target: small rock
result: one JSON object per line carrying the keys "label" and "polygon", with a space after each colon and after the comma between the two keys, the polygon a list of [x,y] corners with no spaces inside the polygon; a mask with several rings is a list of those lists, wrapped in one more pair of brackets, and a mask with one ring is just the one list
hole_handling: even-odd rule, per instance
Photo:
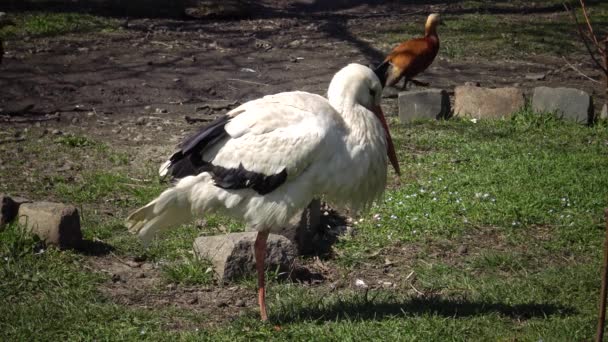
{"label": "small rock", "polygon": [[360,279],[356,279],[355,284],[356,287],[366,289],[369,287],[364,281]]}
{"label": "small rock", "polygon": [[468,247],[466,245],[462,245],[458,247],[457,252],[459,254],[464,255],[468,253]]}
{"label": "small rock", "polygon": [[78,124],[79,120],[77,117],[73,117],[71,120],[71,123],[74,125]]}
{"label": "small rock", "polygon": [[89,52],[89,48],[85,47],[81,47],[76,50],[83,53],[85,53]]}
{"label": "small rock", "polygon": [[245,301],[241,299],[238,299],[236,300],[234,305],[238,307],[242,307],[246,306],[246,305]]}
{"label": "small rock", "polygon": [[200,301],[199,300],[198,296],[196,296],[192,298],[188,301],[188,304],[192,304],[190,305],[196,304]]}
{"label": "small rock", "polygon": [[135,268],[140,268],[142,264],[139,262],[134,261],[130,260],[128,260],[124,263],[126,264],[130,267]]}
{"label": "small rock", "polygon": [[112,282],[116,283],[117,282],[121,281],[121,276],[118,274],[112,274],[111,278]]}
{"label": "small rock", "polygon": [[146,123],[147,119],[147,118],[142,116],[142,117],[137,118],[135,124],[138,125],[144,125]]}
{"label": "small rock", "polygon": [[168,113],[168,110],[163,108],[156,108],[155,111],[156,114],[163,114]]}
{"label": "small rock", "polygon": [[546,74],[544,73],[534,73],[530,74],[526,74],[524,79],[536,81],[544,80],[546,76]]}
{"label": "small rock", "polygon": [[229,306],[227,302],[223,300],[219,300],[219,302],[218,300],[216,304],[217,306],[217,307],[221,308]]}
{"label": "small rock", "polygon": [[480,87],[480,82],[476,81],[469,81],[464,83],[465,86]]}
{"label": "small rock", "polygon": [[32,233],[38,236],[47,243],[53,244],[62,247],[72,247],[78,245],[82,240],[82,234],[80,226],[80,219],[78,211],[74,206],[59,203],[45,202],[36,202],[34,203],[24,203],[20,206],[18,215],[20,224],[24,226]]}
{"label": "small rock", "polygon": [[61,130],[57,129],[53,129],[51,132],[52,135],[61,135],[64,133]]}
{"label": "small rock", "polygon": [[181,79],[179,78],[175,78],[174,77],[173,82],[177,82],[175,83],[180,82],[181,82]]}
{"label": "small rock", "polygon": [[289,43],[288,46],[288,47],[295,48],[299,47],[305,43],[306,43],[306,39],[301,39],[299,40],[295,40]]}

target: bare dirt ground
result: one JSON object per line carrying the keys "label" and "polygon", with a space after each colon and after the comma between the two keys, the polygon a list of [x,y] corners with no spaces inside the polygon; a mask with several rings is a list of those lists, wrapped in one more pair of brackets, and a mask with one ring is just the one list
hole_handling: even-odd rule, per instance
{"label": "bare dirt ground", "polygon": [[[0,114],[9,119],[0,125],[24,128],[34,125],[32,121],[58,112],[62,119],[40,122],[43,127],[87,135],[109,143],[114,149],[139,150],[142,157],[158,154],[159,162],[183,136],[202,123],[191,119],[204,121],[247,101],[265,95],[285,91],[300,90],[323,94],[333,74],[348,63],[374,64],[380,62],[387,51],[379,48],[382,44],[361,38],[363,33],[388,29],[405,20],[421,20],[428,12],[458,10],[449,6],[412,5],[404,7],[392,3],[373,6],[362,5],[331,12],[302,8],[284,8],[282,2],[266,2],[266,11],[254,19],[207,21],[164,19],[132,19],[124,29],[110,33],[78,34],[8,43],[4,64],[0,68]],[[156,265],[123,260],[108,256],[90,258],[90,268],[110,274],[111,278],[102,290],[119,304],[143,307],[164,305],[190,309],[224,319],[234,317],[245,307],[256,307],[252,290],[236,286],[206,288],[168,287],[162,282]],[[418,78],[453,93],[453,87],[468,82],[479,82],[483,86],[494,87],[516,85],[528,90],[539,85],[576,87],[601,95],[599,86],[589,82],[565,65],[561,58],[554,56],[532,56],[520,60],[468,58],[452,59],[440,56],[428,71]],[[362,265],[359,272],[348,275],[346,282],[331,266],[317,259],[307,260],[308,268],[324,275],[323,292],[342,286],[350,287],[359,273],[364,273],[379,287],[407,283],[415,253],[422,245],[400,250],[380,250],[376,256],[382,261],[373,265]],[[455,253],[449,256],[437,254],[438,258],[457,261],[460,254],[477,253],[478,247],[467,247],[467,240],[486,241],[492,238],[473,236],[449,243]],[[397,114],[395,91],[386,91],[385,112]],[[439,242],[424,245],[434,254],[447,249]],[[544,80],[529,80],[525,76],[531,73],[546,73]],[[591,64],[584,61],[579,66],[583,71],[592,72]],[[416,292],[414,275],[407,291]],[[542,227],[538,228],[538,238],[542,238]],[[233,298],[245,299],[238,303]]]}
{"label": "bare dirt ground", "polygon": [[[76,123],[90,134],[126,141],[151,139],[151,133],[145,129],[123,129],[142,116],[139,123],[154,128],[154,141],[175,143],[167,139],[188,126],[183,117],[202,118],[219,113],[252,99],[281,91],[302,90],[323,94],[333,74],[347,63],[375,64],[382,60],[390,46],[360,37],[365,34],[387,30],[405,20],[420,21],[430,11],[457,12],[458,7],[418,5],[399,6],[394,3],[371,6],[363,5],[331,12],[311,8],[285,7],[281,2],[268,3],[255,19],[212,21],[160,19],[131,19],[124,29],[111,33],[82,34],[14,42],[9,42],[5,62],[0,68],[0,114],[15,114],[28,115],[62,113],[62,120],[55,125],[62,126]],[[595,85],[567,67],[561,58],[553,56],[531,56],[523,60],[487,60],[479,58],[451,59],[439,56],[433,65],[420,79],[451,92],[456,85],[472,82],[491,87],[514,85],[529,89],[538,85],[566,85],[601,94]],[[547,75],[543,81],[528,80],[526,74],[543,73]],[[386,99],[387,113],[396,113],[395,100]],[[580,69],[588,71],[591,65],[583,60]]]}

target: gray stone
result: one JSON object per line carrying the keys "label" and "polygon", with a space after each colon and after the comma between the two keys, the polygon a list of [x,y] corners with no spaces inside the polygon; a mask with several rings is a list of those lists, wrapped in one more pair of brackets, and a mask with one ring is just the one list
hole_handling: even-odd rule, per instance
{"label": "gray stone", "polygon": [[23,203],[19,208],[18,216],[19,218],[19,223],[32,233],[38,236],[47,243],[63,247],[73,247],[78,245],[82,239],[82,235],[80,227],[80,220],[78,210],[73,206],[58,203],[46,202],[36,202],[32,203]]}
{"label": "gray stone", "polygon": [[399,118],[402,123],[407,123],[417,119],[435,119],[448,118],[450,111],[450,106],[449,95],[445,90],[437,89],[427,89],[425,90],[419,90],[403,92],[399,93],[398,101],[399,107]]}
{"label": "gray stone", "polygon": [[542,86],[534,88],[532,100],[532,109],[536,112],[553,112],[565,119],[571,120],[582,123],[593,122],[593,108],[591,96],[587,93],[581,90],[572,88],[551,88]]}
{"label": "gray stone", "polygon": [[308,207],[300,212],[291,219],[288,225],[275,233],[285,237],[295,246],[300,255],[306,255],[313,254],[316,249],[316,243],[318,240],[321,233],[320,229],[321,209],[321,205],[320,200],[316,199],[310,203]]}
{"label": "gray stone", "polygon": [[602,108],[600,115],[600,119],[604,119],[604,120],[608,119],[608,103],[605,103]]}
{"label": "gray stone", "polygon": [[[227,282],[248,275],[255,275],[255,269],[254,244],[257,234],[257,232],[246,232],[242,233],[232,233],[224,235],[210,236],[205,236],[197,238],[194,243],[194,250],[197,256],[211,261],[220,281]],[[275,269],[277,268],[285,270],[289,269],[296,255],[296,248],[288,239],[280,235],[270,234],[267,243],[267,254],[265,260],[265,265],[267,269]]]}
{"label": "gray stone", "polygon": [[517,88],[510,87],[491,89],[482,87],[460,86],[455,87],[455,93],[454,116],[470,116],[474,118],[495,118],[508,117],[524,107],[525,101],[523,91]]}

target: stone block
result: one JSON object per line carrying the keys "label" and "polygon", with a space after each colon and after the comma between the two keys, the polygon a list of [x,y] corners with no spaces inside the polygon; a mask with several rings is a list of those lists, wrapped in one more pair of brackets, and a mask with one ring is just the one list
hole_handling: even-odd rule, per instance
{"label": "stone block", "polygon": [[417,90],[404,92],[400,92],[398,97],[399,115],[401,123],[407,123],[417,119],[439,119],[448,117],[450,112],[450,102],[448,93],[444,90],[438,89],[428,89],[424,90]]}
{"label": "stone block", "polygon": [[18,217],[19,223],[32,233],[38,236],[47,243],[63,247],[76,247],[82,240],[82,233],[80,227],[80,220],[78,210],[73,206],[58,203],[46,202],[36,202],[32,203],[23,203],[19,208]]}
{"label": "stone block", "polygon": [[536,112],[553,112],[562,118],[582,123],[589,123],[593,121],[593,105],[591,96],[584,91],[578,89],[561,87],[557,88],[543,87],[534,88],[532,100],[532,109]]}
{"label": "stone block", "polygon": [[514,87],[497,88],[493,89],[480,87],[464,86],[456,86],[455,93],[454,116],[468,116],[479,119],[484,118],[495,118],[510,117],[513,113],[518,111],[524,107],[525,101],[523,91]]}
{"label": "stone block", "polygon": [[[224,235],[210,236],[205,236],[197,238],[194,243],[194,250],[197,256],[211,261],[220,281],[227,282],[248,275],[255,275],[254,243],[258,232],[244,232],[242,233],[232,233]],[[277,269],[286,270],[290,268],[297,252],[295,247],[288,239],[283,236],[274,234],[270,234],[267,243],[267,252],[265,263],[267,269]]]}

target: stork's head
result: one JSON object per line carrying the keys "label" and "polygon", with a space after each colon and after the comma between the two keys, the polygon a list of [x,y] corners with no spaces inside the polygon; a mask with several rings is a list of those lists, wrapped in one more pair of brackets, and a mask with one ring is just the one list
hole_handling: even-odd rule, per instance
{"label": "stork's head", "polygon": [[328,91],[328,98],[331,104],[337,109],[343,111],[348,109],[348,104],[357,104],[372,112],[379,120],[384,128],[386,134],[387,144],[387,151],[389,159],[397,174],[400,174],[400,170],[389,129],[380,104],[383,86],[381,81],[376,72],[365,66],[353,63],[345,67],[335,74],[330,84]]}
{"label": "stork's head", "polygon": [[425,34],[436,33],[436,27],[442,22],[439,14],[438,13],[434,13],[429,15],[425,24]]}

